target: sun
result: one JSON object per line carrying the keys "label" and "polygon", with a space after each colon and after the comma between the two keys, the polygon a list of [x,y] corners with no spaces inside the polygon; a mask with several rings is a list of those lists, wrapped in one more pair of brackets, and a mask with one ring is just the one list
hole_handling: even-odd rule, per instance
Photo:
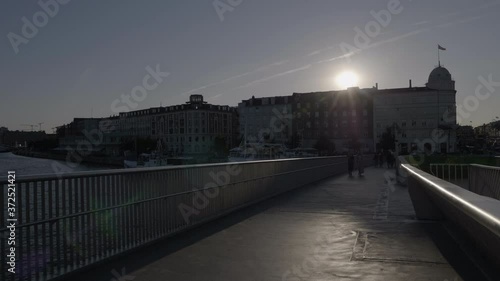
{"label": "sun", "polygon": [[351,87],[357,86],[358,82],[358,75],[355,73],[351,71],[345,71],[336,76],[336,85],[343,89]]}

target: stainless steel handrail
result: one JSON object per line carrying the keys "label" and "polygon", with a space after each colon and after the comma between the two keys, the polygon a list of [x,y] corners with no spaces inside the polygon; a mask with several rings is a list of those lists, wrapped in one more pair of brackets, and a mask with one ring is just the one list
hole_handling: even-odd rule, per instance
{"label": "stainless steel handrail", "polygon": [[[95,176],[112,175],[127,174],[153,172],[171,170],[182,170],[190,168],[196,168],[215,167],[231,165],[248,165],[254,163],[284,162],[299,161],[312,161],[320,159],[333,159],[331,158],[345,159],[345,156],[329,156],[327,157],[292,158],[283,159],[263,160],[252,161],[219,163],[209,164],[195,164],[189,165],[169,166],[155,167],[137,168],[117,169],[113,169],[90,171],[83,171],[64,173],[59,174],[61,175],[49,174],[17,175],[16,180],[17,183],[33,181],[33,180],[40,181],[44,181],[68,179],[77,178],[87,176]],[[0,185],[8,184],[7,180],[4,175],[0,180]]]}
{"label": "stainless steel handrail", "polygon": [[[25,276],[15,275],[16,280],[47,280],[61,276],[135,249],[214,219],[227,213],[270,197],[325,178],[347,172],[347,160],[345,156],[332,157],[322,157],[194,165],[167,167],[80,172],[57,175],[33,175],[16,178],[17,216],[18,257],[31,261],[20,263]],[[8,213],[3,206],[0,210],[0,232],[5,235],[8,231],[6,220]],[[7,196],[7,181],[0,181],[0,201],[4,202]],[[1,263],[0,279],[6,278],[6,263]],[[0,252],[6,252],[7,243],[3,239],[0,244]],[[32,260],[29,256],[42,254],[44,258]],[[370,163],[371,156],[364,159]]]}
{"label": "stainless steel handrail", "polygon": [[489,166],[477,164],[471,164],[470,166],[469,185],[469,189],[474,192],[481,195],[490,197],[495,199],[500,200],[500,167]]}
{"label": "stainless steel handrail", "polygon": [[496,235],[500,237],[500,202],[494,199],[476,194],[444,180],[438,178],[416,168],[408,164],[402,164],[403,169],[407,171],[409,176],[417,180],[425,190],[426,192],[438,197],[448,202],[463,213],[479,223],[488,229]]}

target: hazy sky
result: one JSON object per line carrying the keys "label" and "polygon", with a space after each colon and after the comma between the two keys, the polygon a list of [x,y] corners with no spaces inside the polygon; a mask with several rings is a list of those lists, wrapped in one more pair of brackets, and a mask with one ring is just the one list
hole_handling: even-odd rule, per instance
{"label": "hazy sky", "polygon": [[[0,33],[2,37],[0,48],[0,125],[13,129],[30,129],[19,125],[43,122],[43,128],[50,132],[50,128],[69,122],[76,117],[103,117],[113,114],[112,103],[123,95],[130,95],[133,88],[141,85],[149,66],[170,74],[139,103],[136,109],[169,104],[185,103],[190,93],[202,93],[210,103],[236,105],[239,101],[255,96],[289,95],[295,92],[321,91],[339,89],[334,77],[343,71],[349,70],[359,74],[359,87],[370,87],[379,82],[379,88],[407,87],[410,78],[415,86],[424,86],[429,73],[437,64],[437,43],[448,49],[441,53],[441,61],[450,71],[456,82],[458,105],[469,95],[473,95],[481,76],[500,82],[500,17],[500,1],[485,0],[401,1],[398,14],[392,14],[390,22],[370,35],[370,47],[355,44],[356,27],[363,30],[374,18],[370,11],[388,10],[389,0],[364,1],[304,0],[218,0],[219,9],[230,7],[228,11],[217,13],[213,0],[125,1],[72,0],[62,6],[44,24],[41,6],[35,1],[4,0],[0,2]],[[464,123],[483,124],[500,114],[500,86],[490,97],[479,103],[478,107]],[[23,34],[23,16],[32,24],[34,15],[38,15],[39,31],[27,39]],[[359,49],[349,60],[340,57],[346,54],[340,47],[343,42]],[[17,55],[11,42],[13,34],[17,37]]]}

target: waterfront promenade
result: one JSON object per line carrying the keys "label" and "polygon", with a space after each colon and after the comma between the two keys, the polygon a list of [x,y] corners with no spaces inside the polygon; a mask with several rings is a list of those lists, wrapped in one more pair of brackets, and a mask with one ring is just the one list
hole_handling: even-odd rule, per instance
{"label": "waterfront promenade", "polygon": [[438,221],[416,221],[414,210],[406,187],[386,184],[387,170],[380,168],[368,168],[364,177],[350,178],[343,174],[302,187],[238,211],[229,215],[98,266],[88,271],[69,276],[67,280],[119,280],[150,281],[158,280],[215,281],[325,280],[484,280],[482,274],[449,236],[446,223]]}

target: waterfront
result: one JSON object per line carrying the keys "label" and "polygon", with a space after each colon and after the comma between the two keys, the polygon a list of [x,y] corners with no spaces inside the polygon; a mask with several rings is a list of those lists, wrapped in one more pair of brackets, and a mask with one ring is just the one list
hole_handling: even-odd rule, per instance
{"label": "waterfront", "polygon": [[66,162],[55,160],[21,156],[10,153],[0,153],[0,179],[7,175],[7,171],[15,171],[17,176],[21,176],[43,174],[56,174],[56,170],[54,170],[53,165],[55,163],[61,164],[75,172],[80,171],[86,171],[110,169],[117,168],[115,167],[99,165],[94,165],[79,163],[80,164],[72,163],[70,167]]}

